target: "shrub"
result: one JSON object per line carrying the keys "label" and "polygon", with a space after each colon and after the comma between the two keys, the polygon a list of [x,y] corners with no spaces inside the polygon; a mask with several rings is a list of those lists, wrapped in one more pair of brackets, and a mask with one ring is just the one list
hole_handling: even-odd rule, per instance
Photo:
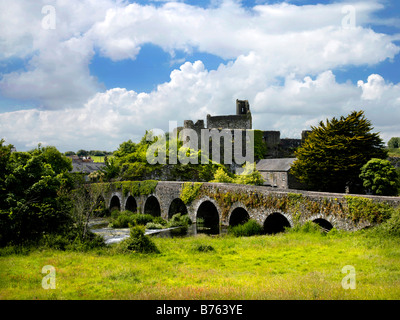
{"label": "shrub", "polygon": [[241,174],[233,174],[232,178],[222,167],[218,168],[214,176],[214,179],[209,182],[226,183],[244,184],[253,185],[262,185],[264,182],[264,180],[260,173],[256,169],[254,164],[247,162],[242,166],[243,170]]}
{"label": "shrub", "polygon": [[165,227],[159,223],[152,222],[148,222],[145,227],[147,229],[162,229]]}
{"label": "shrub", "polygon": [[163,226],[167,226],[168,222],[161,217],[158,216],[153,218],[153,222],[159,224]]}
{"label": "shrub", "polygon": [[325,233],[319,225],[311,221],[307,221],[303,224],[298,224],[300,223],[295,224],[292,228],[287,228],[287,231],[291,233],[297,233],[295,232],[304,233],[314,233],[314,234],[318,233],[325,234]]}
{"label": "shrub", "polygon": [[192,222],[190,218],[187,214],[183,215],[180,214],[182,213],[178,213],[174,215],[173,215],[171,219],[168,222],[168,227],[169,227],[188,226],[192,224]]}
{"label": "shrub", "polygon": [[224,183],[234,183],[234,179],[231,177],[229,175],[224,168],[220,167],[215,171],[214,178],[209,182]]}
{"label": "shrub", "polygon": [[256,221],[252,219],[250,219],[250,220],[243,224],[242,224],[235,226],[229,228],[229,233],[231,233],[235,236],[238,237],[247,236],[258,235],[262,234],[263,230],[263,227]]}
{"label": "shrub", "polygon": [[113,209],[110,214],[110,215],[112,219],[116,219],[119,215],[123,215],[124,213],[125,212],[121,212],[117,209]]}
{"label": "shrub", "polygon": [[214,247],[213,247],[210,245],[200,244],[196,244],[195,246],[194,244],[193,250],[199,252],[208,252],[215,251]]}
{"label": "shrub", "polygon": [[145,214],[135,213],[137,214],[133,214],[132,217],[137,225],[145,225],[150,222],[153,222],[155,218],[155,217],[150,214]]}
{"label": "shrub", "polygon": [[130,224],[131,225],[134,225],[135,223],[135,222],[132,218],[132,216],[126,215],[120,215],[115,219],[113,219],[109,226],[113,228],[128,228]]}
{"label": "shrub", "polygon": [[111,214],[111,223],[108,225],[113,228],[128,228],[130,224],[131,225],[135,225],[136,223],[134,218],[135,214],[128,210],[126,210],[121,212],[117,211],[113,211]]}
{"label": "shrub", "polygon": [[400,236],[400,208],[397,208],[392,214],[390,218],[381,225],[381,230],[384,234],[392,236]]}
{"label": "shrub", "polygon": [[86,251],[97,248],[101,248],[105,246],[104,238],[100,236],[89,231],[85,239],[81,239],[76,229],[63,234],[48,234],[44,236],[39,243],[41,246],[52,249],[66,251],[64,250],[82,251]]}
{"label": "shrub", "polygon": [[326,234],[328,236],[326,237],[336,238],[341,237],[345,234],[344,231],[339,230],[334,227]]}
{"label": "shrub", "polygon": [[145,226],[135,226],[130,228],[130,237],[122,241],[118,245],[120,251],[125,252],[150,253],[161,253],[155,244],[149,237],[145,235]]}

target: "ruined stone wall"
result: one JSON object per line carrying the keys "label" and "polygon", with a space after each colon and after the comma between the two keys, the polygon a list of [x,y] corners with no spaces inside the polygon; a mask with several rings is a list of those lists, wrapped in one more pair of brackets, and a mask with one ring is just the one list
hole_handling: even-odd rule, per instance
{"label": "ruined stone wall", "polygon": [[263,140],[267,146],[267,158],[282,158],[289,157],[293,156],[294,150],[301,145],[302,141],[301,139],[292,139],[286,138],[280,139],[280,131],[263,131]]}
{"label": "ruined stone wall", "polygon": [[252,129],[252,118],[250,113],[243,115],[233,115],[219,116],[215,116],[207,115],[207,128],[212,129],[212,128],[221,129]]}
{"label": "ruined stone wall", "polygon": [[274,147],[280,144],[280,131],[263,131],[263,139],[266,143],[268,148]]}

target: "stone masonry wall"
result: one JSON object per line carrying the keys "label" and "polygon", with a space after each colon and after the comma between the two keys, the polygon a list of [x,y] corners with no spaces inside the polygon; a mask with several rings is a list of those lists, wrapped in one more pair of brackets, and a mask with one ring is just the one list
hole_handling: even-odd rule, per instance
{"label": "stone masonry wall", "polygon": [[[271,213],[278,212],[285,216],[292,226],[296,220],[301,223],[318,218],[325,219],[338,229],[347,230],[357,230],[374,224],[369,221],[361,219],[355,220],[350,218],[348,205],[345,194],[326,193],[295,190],[282,190],[259,186],[213,183],[203,183],[194,200],[186,204],[191,219],[195,222],[198,208],[205,201],[209,201],[215,205],[222,225],[229,225],[229,218],[235,208],[242,207],[247,211],[250,217],[262,224]],[[159,202],[162,217],[167,219],[170,206],[173,200],[180,197],[184,182],[158,182],[153,194],[136,196],[135,197],[139,211],[143,212],[146,201],[151,196],[155,196]],[[360,195],[352,195],[370,200],[375,203],[384,203],[394,207],[400,206],[400,197],[387,197]],[[110,204],[111,198],[116,195],[120,200],[122,210],[124,211],[129,192],[125,194],[120,190],[111,188],[104,196],[106,203]]]}

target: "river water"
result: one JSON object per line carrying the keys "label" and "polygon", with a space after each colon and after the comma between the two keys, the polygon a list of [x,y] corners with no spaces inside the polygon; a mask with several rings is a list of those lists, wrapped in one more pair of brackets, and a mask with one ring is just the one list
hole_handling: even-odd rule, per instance
{"label": "river water", "polygon": [[[145,234],[156,237],[183,237],[194,236],[201,233],[211,235],[215,235],[227,233],[227,229],[223,227],[218,229],[218,228],[213,229],[205,228],[201,226],[197,226],[195,222],[186,229],[181,227],[177,227],[165,229],[146,229]],[[130,236],[130,232],[129,228],[112,228],[108,227],[108,220],[105,218],[96,218],[89,221],[89,227],[92,232],[96,234],[101,235],[104,239],[106,244],[111,244],[119,242],[129,237]]]}

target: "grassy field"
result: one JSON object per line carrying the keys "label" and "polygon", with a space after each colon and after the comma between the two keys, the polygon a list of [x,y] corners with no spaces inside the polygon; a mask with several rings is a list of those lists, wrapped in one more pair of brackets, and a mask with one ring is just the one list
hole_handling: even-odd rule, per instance
{"label": "grassy field", "polygon": [[[100,249],[88,252],[58,251],[49,249],[32,251],[26,254],[3,254],[0,258],[0,299],[182,299],[396,299],[400,299],[400,246],[398,238],[370,238],[368,233],[325,235],[296,232],[271,236],[257,236],[242,238],[227,236],[212,237],[203,235],[189,238],[153,238],[161,253],[157,254],[117,254],[112,248]],[[56,289],[43,290],[42,279],[45,275],[40,272],[45,265],[53,265],[56,269]],[[356,289],[344,289],[341,284],[342,280],[346,275],[340,271],[347,265],[354,266],[356,274]],[[214,250],[203,252],[197,250],[201,244],[211,246]]]}
{"label": "grassy field", "polygon": [[95,162],[104,162],[104,156],[90,156],[93,160]]}

